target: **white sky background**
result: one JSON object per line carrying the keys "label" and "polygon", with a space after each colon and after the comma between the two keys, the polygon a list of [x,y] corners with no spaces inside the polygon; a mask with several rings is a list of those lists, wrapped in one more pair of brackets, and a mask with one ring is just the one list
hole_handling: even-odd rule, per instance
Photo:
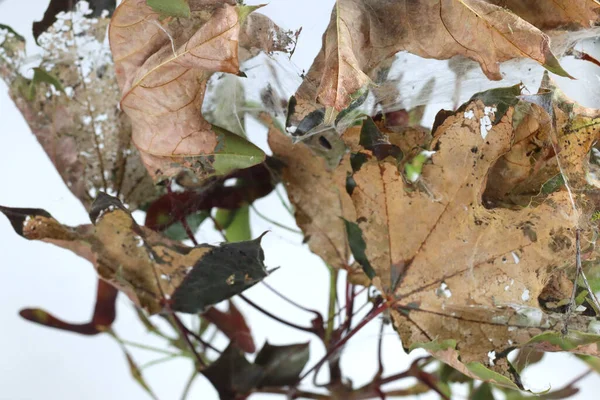
{"label": "white sky background", "polygon": [[[148,399],[146,395],[130,377],[124,356],[115,342],[107,336],[85,337],[39,326],[19,318],[18,311],[25,307],[40,307],[68,321],[87,321],[93,309],[96,286],[96,274],[88,262],[63,249],[39,242],[27,241],[17,236],[6,219],[0,216],[0,269],[3,279],[0,300],[0,400],[73,399]],[[63,223],[74,225],[89,222],[88,215],[80,203],[69,191],[7,95],[5,85],[0,82],[0,204],[8,206],[43,208]],[[300,237],[272,227],[252,214],[254,236],[268,229],[272,231],[263,240],[268,267],[282,266],[267,281],[302,304],[326,314],[328,273],[320,260],[300,244]],[[274,0],[261,10],[281,26],[291,29],[303,28],[290,71],[308,69],[321,44],[321,35],[328,23],[333,0]],[[376,351],[379,320],[371,323],[349,342],[342,359],[342,369],[358,386],[369,381],[376,370]],[[547,354],[544,362],[525,373],[525,382],[536,391],[559,387],[586,369],[582,363],[567,354]],[[189,360],[175,360],[143,370],[146,379],[161,400],[178,399],[193,366]],[[27,38],[30,50],[35,48],[31,34],[31,21],[41,19],[48,0],[0,0],[0,23],[8,24]],[[266,339],[275,344],[306,342],[311,336],[273,321],[237,301],[252,328],[257,348],[261,347]],[[581,79],[568,87],[567,93],[588,106],[600,107],[597,74],[600,69],[567,59],[562,66]],[[118,300],[118,315],[115,329],[123,338],[164,348],[165,344],[147,334],[134,315],[129,300],[121,295]],[[312,315],[297,311],[284,303],[258,284],[247,292],[250,298],[277,314],[307,326]],[[415,355],[405,356],[395,333],[388,326],[384,338],[384,360],[388,374],[403,371]],[[294,221],[284,209],[275,195],[256,201],[256,207],[274,219],[294,227]],[[216,391],[201,375],[195,380],[189,399],[217,399]],[[575,399],[597,399],[600,377],[593,375],[582,382],[583,391]],[[265,131],[248,120],[248,129],[260,146],[266,147]],[[131,349],[139,365],[160,356],[150,352]],[[417,85],[423,84],[429,72],[421,65],[418,70],[409,71]],[[321,345],[315,340],[312,345],[310,366],[324,354]],[[217,236],[204,229],[197,235],[201,242],[218,242]],[[451,106],[450,98],[439,95],[439,108]],[[452,84],[443,79],[447,86],[437,85],[438,93],[447,93]],[[283,398],[275,395],[253,395],[252,399]],[[290,76],[291,91],[299,82],[298,76]],[[324,369],[318,381],[325,382],[327,375]],[[223,349],[227,342],[221,339],[216,345]],[[448,71],[435,71],[442,77]],[[468,98],[474,91],[465,91]]]}

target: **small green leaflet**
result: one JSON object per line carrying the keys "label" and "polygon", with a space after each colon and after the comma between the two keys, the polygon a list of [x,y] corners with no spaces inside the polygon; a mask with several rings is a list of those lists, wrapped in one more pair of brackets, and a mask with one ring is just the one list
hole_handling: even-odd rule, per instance
{"label": "small green leaflet", "polygon": [[34,99],[37,85],[42,82],[52,85],[55,89],[59,91],[65,93],[64,88],[61,82],[57,78],[46,71],[42,68],[38,67],[33,68],[34,72],[33,78],[30,83],[27,96],[30,101]]}
{"label": "small green leaflet", "polygon": [[19,40],[24,42],[25,40],[25,38],[21,35],[17,33],[14,29],[9,26],[4,24],[0,24],[0,30],[6,30],[10,33],[11,33]]}
{"label": "small green leaflet", "polygon": [[423,166],[427,160],[431,158],[431,156],[436,152],[424,150],[412,159],[410,163],[405,164],[405,170],[406,178],[412,183],[416,182],[419,178],[421,174]]}
{"label": "small green leaflet", "polygon": [[372,280],[376,275],[365,254],[366,244],[362,235],[362,231],[359,226],[355,223],[342,218],[344,221],[348,238],[350,248],[355,259],[361,266],[366,275]]}
{"label": "small green leaflet", "polygon": [[154,10],[164,16],[178,17],[189,18],[191,15],[191,11],[187,0],[147,0],[146,3],[149,6]]}
{"label": "small green leaflet", "polygon": [[250,225],[249,205],[245,205],[235,210],[218,209],[214,220],[220,225],[220,228],[224,230],[225,236],[228,242],[237,242],[251,240],[252,237]]}

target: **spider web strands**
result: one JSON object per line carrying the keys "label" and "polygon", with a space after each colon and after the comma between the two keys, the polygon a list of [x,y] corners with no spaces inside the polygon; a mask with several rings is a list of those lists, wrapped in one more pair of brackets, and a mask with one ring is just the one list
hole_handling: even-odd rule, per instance
{"label": "spider web strands", "polygon": [[533,95],[521,96],[521,99],[527,101],[540,107],[549,115],[551,121],[551,125],[549,141],[552,147],[557,165],[565,187],[568,193],[573,212],[573,216],[577,221],[574,227],[576,234],[576,252],[575,256],[576,272],[573,289],[568,310],[565,317],[565,325],[563,329],[565,333],[568,329],[568,321],[573,311],[576,306],[575,302],[579,276],[581,277],[592,301],[597,311],[600,310],[600,304],[594,292],[591,288],[582,268],[581,259],[581,233],[582,229],[579,222],[583,213],[577,206],[573,193],[574,192],[569,182],[569,178],[563,166],[560,156],[560,150],[557,145],[559,141],[557,130],[556,115],[554,111],[554,91],[547,89],[543,89],[540,93]]}
{"label": "spider web strands", "polygon": [[[424,313],[457,320],[459,321],[494,326],[500,326],[510,328],[520,328],[524,329],[533,328],[543,331],[557,331],[557,327],[561,325],[564,321],[564,314],[557,313],[553,314],[546,314],[541,309],[513,304],[500,305],[495,308],[483,306],[477,307],[468,307],[457,305],[443,305],[441,309],[428,309],[412,303],[406,304],[402,304],[394,303],[389,307],[393,310],[399,311],[403,316],[425,335],[431,340],[433,340],[422,327],[418,326],[416,322],[410,318],[410,314],[415,313]],[[485,317],[481,316],[477,314],[485,314]],[[585,317],[587,322],[588,317]]]}

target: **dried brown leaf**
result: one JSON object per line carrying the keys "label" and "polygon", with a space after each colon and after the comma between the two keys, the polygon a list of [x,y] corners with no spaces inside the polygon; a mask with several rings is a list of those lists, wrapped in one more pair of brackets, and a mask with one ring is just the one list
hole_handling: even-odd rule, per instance
{"label": "dried brown leaf", "polygon": [[190,172],[193,177],[202,179],[215,174],[223,174],[238,168],[245,168],[262,162],[265,156],[257,147],[229,132],[216,130],[202,116],[201,111],[207,80],[212,72],[239,73],[238,46],[242,13],[238,7],[220,2],[198,2],[189,4],[193,15],[189,18],[178,18],[168,17],[163,19],[142,0],[126,0],[118,7],[111,21],[109,36],[119,84],[122,92],[121,106],[131,119],[133,127],[132,137],[151,176],[156,180],[176,176],[182,172]]}
{"label": "dried brown leaf", "polygon": [[[66,184],[87,209],[100,190],[116,194],[133,209],[156,198],[160,193],[148,175],[131,140],[131,126],[127,117],[117,108],[119,93],[109,49],[103,43],[109,18],[89,19],[75,12],[71,14],[71,20],[61,20],[38,40],[43,50],[41,67],[59,81],[65,89],[64,93],[45,83],[36,84],[34,98],[29,97],[32,82],[20,74],[20,68],[25,62],[24,43],[13,37],[7,37],[0,46],[0,77],[6,82],[11,97]],[[85,33],[75,35],[79,30]]]}
{"label": "dried brown leaf", "polygon": [[572,188],[583,188],[590,183],[596,187],[594,175],[587,158],[592,147],[600,137],[600,110],[583,107],[569,99],[546,75],[538,93],[534,98],[543,99],[546,95],[549,102],[546,109],[536,104],[523,104],[522,117],[516,128],[514,143],[510,151],[502,156],[490,171],[490,176],[484,197],[492,201],[523,202],[528,203],[532,196],[548,194],[540,192],[543,185],[556,177],[561,179],[559,164]]}
{"label": "dried brown leaf", "polygon": [[508,10],[481,0],[396,1],[338,0],[333,10],[330,24],[324,35],[322,48],[297,93],[300,117],[305,117],[304,108],[313,109],[308,103],[318,99],[321,104],[339,110],[343,109],[352,101],[350,96],[370,81],[369,75],[376,67],[399,51],[403,50],[426,58],[447,59],[457,55],[462,55],[477,61],[488,78],[498,80],[502,78],[499,68],[500,62],[519,57],[531,58],[557,74],[567,75],[550,50],[549,39],[544,33]]}
{"label": "dried brown leaf", "polygon": [[[328,260],[334,256],[336,247],[344,249],[346,244],[327,247],[321,244],[340,234],[330,215],[342,215],[359,225],[366,246],[365,255],[376,274],[373,282],[389,300],[395,325],[405,347],[423,347],[469,376],[515,387],[508,378],[509,365],[504,358],[490,364],[487,353],[493,351],[499,354],[508,349],[529,343],[539,350],[565,350],[598,355],[598,336],[579,334],[559,339],[565,322],[564,314],[545,313],[537,299],[556,276],[571,270],[575,262],[575,230],[583,219],[585,194],[577,198],[579,209],[575,211],[566,190],[549,194],[542,203],[514,210],[502,208],[488,209],[482,203],[482,194],[489,182],[488,175],[499,159],[510,152],[518,132],[513,125],[517,91],[514,87],[494,90],[477,95],[455,113],[441,113],[432,141],[416,132],[382,130],[380,139],[401,149],[406,158],[376,156],[374,148],[366,149],[360,126],[351,128],[342,135],[355,161],[350,170],[346,157],[338,168],[330,172],[324,168],[323,161],[304,146],[275,139],[276,132],[271,132],[271,142],[275,155],[282,156],[286,166],[283,177],[293,204],[298,208],[297,221],[305,233],[318,227],[318,240],[311,243],[311,249]],[[565,142],[564,153],[570,155],[567,174],[577,174],[590,147],[574,141]],[[403,166],[424,148],[432,152],[431,160],[424,163],[418,179],[413,184],[405,177]],[[591,319],[574,315],[569,322],[570,329],[586,332]],[[353,184],[346,187],[352,203],[339,201],[345,174]],[[454,343],[440,350],[424,346],[446,341]],[[343,214],[336,204],[345,204]],[[530,106],[522,100],[518,108]],[[312,217],[303,221],[302,212]],[[576,110],[572,104],[566,109]]]}
{"label": "dried brown leaf", "polygon": [[[514,211],[506,209],[487,209],[482,205],[481,194],[485,187],[489,171],[499,157],[509,151],[514,135],[512,126],[513,108],[509,107],[503,117],[482,137],[480,122],[491,109],[480,100],[474,100],[455,114],[447,117],[435,132],[430,148],[434,153],[429,163],[424,164],[420,180],[414,185],[408,184],[395,163],[388,159],[381,161],[371,158],[353,176],[356,183],[352,198],[357,214],[357,221],[367,245],[366,254],[378,277],[373,282],[391,298],[395,324],[405,346],[435,340],[456,340],[461,363],[487,362],[487,352],[499,352],[525,342],[545,330],[560,330],[564,319],[545,314],[539,307],[538,298],[553,273],[574,264],[574,231],[581,214],[575,213],[567,192],[558,192],[551,195],[542,204]],[[595,348],[578,350],[597,352]],[[503,369],[499,363],[494,368]]]}
{"label": "dried brown leaf", "polygon": [[543,31],[555,29],[572,29],[591,28],[597,22],[600,15],[600,3],[595,0],[554,0],[550,1],[544,0],[486,0],[490,3],[510,10],[525,20]]}
{"label": "dried brown leaf", "polygon": [[345,188],[347,175],[351,170],[348,155],[343,159],[340,167],[332,171],[328,169],[325,160],[318,156],[303,142],[292,144],[292,140],[275,128],[271,128],[269,135],[269,144],[275,156],[283,162],[282,179],[286,187],[289,199],[295,210],[296,222],[303,231],[306,237],[306,241],[313,252],[320,255],[327,264],[338,268],[342,268],[348,265],[350,255],[343,219],[355,220],[353,206]]}
{"label": "dried brown leaf", "polygon": [[36,209],[20,209],[0,207],[0,211],[6,215],[18,234],[30,240],[41,240],[70,250],[88,260],[94,265],[100,277],[126,294],[135,304],[144,308],[151,314],[160,312],[168,303],[173,310],[191,313],[199,312],[205,307],[226,299],[248,288],[266,276],[259,240],[214,246],[205,244],[194,247],[185,246],[145,227],[139,226],[125,207],[115,198],[101,192],[90,210],[90,218],[94,225],[82,225],[74,228],[60,224],[47,211]]}

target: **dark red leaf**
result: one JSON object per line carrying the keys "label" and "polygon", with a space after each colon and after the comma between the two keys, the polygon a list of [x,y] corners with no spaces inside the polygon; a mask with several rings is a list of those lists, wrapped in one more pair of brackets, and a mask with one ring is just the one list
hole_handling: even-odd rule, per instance
{"label": "dark red leaf", "polygon": [[94,335],[106,331],[112,324],[116,317],[116,299],[118,291],[112,286],[99,278],[98,283],[96,302],[94,313],[90,322],[82,324],[74,324],[63,321],[40,309],[24,309],[20,311],[20,315],[27,320],[49,327],[85,335]]}
{"label": "dark red leaf", "polygon": [[251,331],[243,316],[232,301],[229,301],[229,309],[227,312],[223,312],[213,307],[212,307],[202,314],[203,318],[212,323],[234,343],[238,347],[246,353],[254,353],[256,349],[252,336]]}

